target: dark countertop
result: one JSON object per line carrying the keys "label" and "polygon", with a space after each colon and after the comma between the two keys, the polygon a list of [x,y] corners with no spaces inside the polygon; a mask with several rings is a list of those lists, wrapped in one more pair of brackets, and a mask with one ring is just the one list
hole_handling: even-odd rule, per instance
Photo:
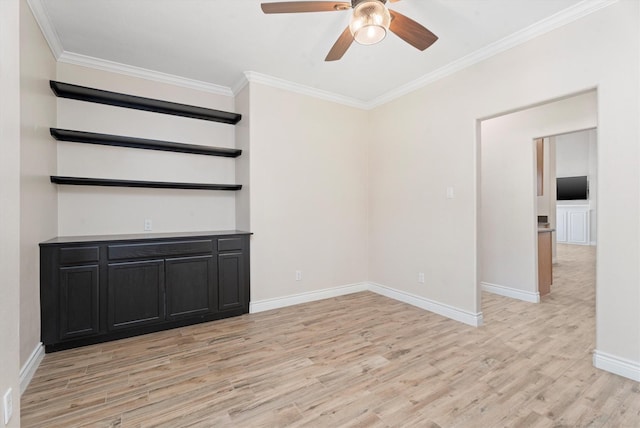
{"label": "dark countertop", "polygon": [[213,236],[252,235],[251,232],[236,230],[227,230],[223,231],[209,231],[187,232],[150,233],[129,234],[109,235],[68,236],[56,237],[40,243],[41,246],[74,243],[97,242],[101,242],[121,240],[155,240],[181,238],[208,237]]}

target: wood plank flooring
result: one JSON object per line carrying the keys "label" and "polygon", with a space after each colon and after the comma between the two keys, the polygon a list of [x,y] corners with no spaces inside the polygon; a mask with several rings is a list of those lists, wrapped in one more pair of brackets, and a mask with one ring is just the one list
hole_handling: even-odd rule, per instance
{"label": "wood plank flooring", "polygon": [[559,248],[551,294],[536,305],[485,293],[482,297],[485,326],[474,328],[369,292],[357,294],[46,355],[22,399],[22,427],[281,427],[285,426],[350,427],[623,427],[640,428],[640,384],[593,368],[591,352],[594,348],[594,248],[564,245]]}

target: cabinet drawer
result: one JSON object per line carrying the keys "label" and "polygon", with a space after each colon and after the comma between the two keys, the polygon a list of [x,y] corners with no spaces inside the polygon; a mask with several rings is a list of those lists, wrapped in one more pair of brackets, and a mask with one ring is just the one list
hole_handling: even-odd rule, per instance
{"label": "cabinet drawer", "polygon": [[242,250],[243,246],[243,238],[224,238],[222,239],[218,239],[218,251],[225,251]]}
{"label": "cabinet drawer", "polygon": [[213,248],[212,240],[199,240],[195,241],[171,242],[166,242],[138,244],[108,245],[108,256],[109,260],[116,260],[142,258],[165,256],[184,255],[211,253]]}
{"label": "cabinet drawer", "polygon": [[60,264],[69,264],[91,262],[97,262],[99,259],[99,247],[69,247],[67,248],[60,248],[59,253],[60,260]]}

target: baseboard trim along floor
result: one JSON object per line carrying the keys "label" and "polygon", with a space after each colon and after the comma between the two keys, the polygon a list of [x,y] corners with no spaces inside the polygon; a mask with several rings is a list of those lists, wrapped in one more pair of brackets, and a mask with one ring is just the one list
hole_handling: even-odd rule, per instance
{"label": "baseboard trim along floor", "polygon": [[19,373],[20,389],[21,396],[27,388],[29,384],[41,362],[44,357],[45,353],[43,344],[40,341],[36,346],[27,360],[25,364],[21,369]]}
{"label": "baseboard trim along floor", "polygon": [[256,301],[252,301],[250,305],[250,313],[256,313],[268,310],[281,308],[298,304],[307,303],[315,301],[363,291],[370,291],[401,302],[409,304],[466,324],[476,327],[482,325],[482,313],[473,313],[448,305],[383,285],[369,282],[363,282],[315,291],[277,298]]}
{"label": "baseboard trim along floor", "polygon": [[540,296],[538,292],[530,292],[496,284],[481,282],[481,287],[482,291],[491,293],[524,301],[532,303],[540,303]]}
{"label": "baseboard trim along floor", "polygon": [[614,356],[601,351],[595,350],[593,354],[593,363],[595,367],[636,381],[640,383],[640,363]]}

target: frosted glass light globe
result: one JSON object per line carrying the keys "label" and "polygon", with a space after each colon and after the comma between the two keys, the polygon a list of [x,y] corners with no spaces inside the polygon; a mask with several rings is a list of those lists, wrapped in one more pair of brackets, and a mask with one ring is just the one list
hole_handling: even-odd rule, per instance
{"label": "frosted glass light globe", "polygon": [[390,13],[383,3],[377,0],[365,1],[358,4],[354,9],[353,15],[349,27],[355,41],[363,45],[371,45],[379,42],[385,38],[388,29],[391,21]]}

